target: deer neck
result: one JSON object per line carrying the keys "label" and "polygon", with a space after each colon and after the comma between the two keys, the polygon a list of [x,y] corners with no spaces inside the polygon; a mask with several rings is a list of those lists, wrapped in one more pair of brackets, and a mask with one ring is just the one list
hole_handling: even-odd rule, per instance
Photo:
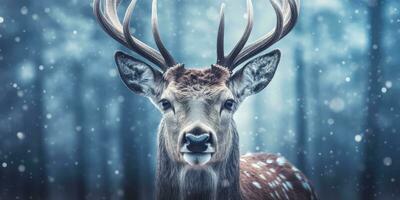
{"label": "deer neck", "polygon": [[181,200],[214,200],[218,199],[237,200],[242,200],[242,195],[240,190],[239,169],[239,153],[238,134],[234,122],[231,124],[231,128],[233,136],[232,150],[224,162],[216,163],[206,168],[193,169],[171,160],[167,153],[164,141],[163,134],[165,124],[161,122],[158,137],[158,152],[156,186],[157,199],[160,200],[175,199],[179,198]]}

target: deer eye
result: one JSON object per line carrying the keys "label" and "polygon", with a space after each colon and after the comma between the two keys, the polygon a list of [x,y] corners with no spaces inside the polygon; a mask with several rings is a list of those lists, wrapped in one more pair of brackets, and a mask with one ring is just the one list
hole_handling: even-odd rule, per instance
{"label": "deer eye", "polygon": [[164,99],[161,99],[163,100],[159,100],[161,101],[159,102],[161,106],[161,108],[165,111],[171,108],[172,106],[172,105],[168,100]]}
{"label": "deer eye", "polygon": [[231,111],[234,109],[235,101],[233,99],[229,99],[227,100],[226,100],[224,104],[224,108],[230,111]]}

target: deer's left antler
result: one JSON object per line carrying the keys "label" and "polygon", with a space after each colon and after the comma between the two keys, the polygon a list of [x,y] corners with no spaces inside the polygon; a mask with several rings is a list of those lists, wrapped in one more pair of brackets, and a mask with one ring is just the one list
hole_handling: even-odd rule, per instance
{"label": "deer's left antler", "polygon": [[277,23],[274,29],[254,42],[245,47],[244,46],[248,39],[252,29],[253,23],[253,8],[251,0],[247,0],[247,25],[241,38],[231,52],[226,57],[224,54],[224,5],[221,6],[220,21],[217,40],[217,64],[226,67],[232,71],[239,65],[245,61],[271,46],[287,35],[293,28],[296,24],[299,12],[299,0],[270,0],[273,8],[275,10]]}

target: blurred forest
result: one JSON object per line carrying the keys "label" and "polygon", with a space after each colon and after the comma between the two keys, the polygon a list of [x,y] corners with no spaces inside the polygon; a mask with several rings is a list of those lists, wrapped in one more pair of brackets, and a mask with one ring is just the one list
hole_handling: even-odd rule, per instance
{"label": "blurred forest", "polygon": [[[160,115],[147,99],[133,94],[124,86],[117,73],[113,57],[115,50],[123,48],[101,30],[92,13],[92,1],[2,0],[0,10],[0,200],[21,199],[149,199],[153,197],[156,155],[156,133]],[[303,170],[312,181],[321,200],[356,199],[365,200],[380,199],[385,200],[400,199],[400,14],[400,1],[396,0],[302,0],[299,23],[295,30],[274,47],[282,50],[282,60],[274,79],[265,91],[246,100],[235,115],[240,135],[240,152],[267,152],[280,153]],[[226,48],[230,50],[241,35],[245,25],[246,0],[159,0],[160,27],[163,39],[175,58],[189,66],[209,66],[216,61],[216,39],[220,2],[226,2]],[[139,0],[132,22],[135,35],[153,46],[150,21],[150,0]],[[255,26],[250,42],[274,27],[275,16],[268,0],[254,0]],[[123,1],[119,12],[122,16],[129,1]]]}

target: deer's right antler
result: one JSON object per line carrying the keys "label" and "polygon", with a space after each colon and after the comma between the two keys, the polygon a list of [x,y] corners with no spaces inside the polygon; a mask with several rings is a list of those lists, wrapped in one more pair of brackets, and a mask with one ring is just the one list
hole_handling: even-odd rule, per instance
{"label": "deer's right antler", "polygon": [[[105,32],[106,32],[112,37],[126,47],[137,53],[156,65],[162,70],[165,71],[169,68],[177,64],[171,55],[168,51],[163,44],[158,28],[157,5],[157,0],[153,0],[152,5],[152,30],[154,39],[159,51],[152,48],[139,40],[131,34],[130,29],[130,20],[134,9],[136,4],[136,0],[131,1],[124,16],[123,25],[120,23],[117,13],[117,9],[121,0],[104,0],[105,2],[101,0],[94,0],[94,13],[98,21],[101,25]],[[102,5],[104,8],[102,9]]]}
{"label": "deer's right antler", "polygon": [[298,0],[270,0],[271,3],[276,13],[276,18],[277,22],[274,30],[266,34],[253,43],[245,47],[244,46],[248,39],[253,25],[253,9],[252,5],[251,0],[248,0],[247,3],[248,9],[247,14],[248,22],[244,33],[242,37],[234,48],[231,53],[226,56],[224,54],[224,5],[221,6],[220,23],[218,32],[217,45],[217,64],[221,65],[227,68],[232,71],[239,65],[248,59],[252,57],[271,46],[278,41],[288,34],[293,28],[296,24],[299,12],[299,5]]}

